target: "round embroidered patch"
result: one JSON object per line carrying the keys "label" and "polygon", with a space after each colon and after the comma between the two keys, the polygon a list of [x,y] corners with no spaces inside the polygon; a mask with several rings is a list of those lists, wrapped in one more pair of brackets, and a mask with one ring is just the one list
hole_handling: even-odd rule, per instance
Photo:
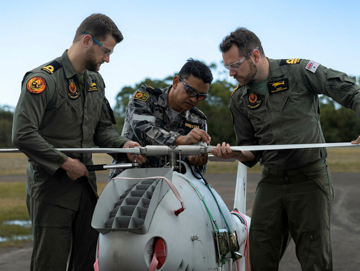
{"label": "round embroidered patch", "polygon": [[44,78],[37,76],[33,77],[27,82],[27,87],[28,91],[29,91],[34,94],[38,94],[44,91],[46,87],[46,82]]}
{"label": "round embroidered patch", "polygon": [[249,97],[249,102],[251,103],[255,103],[257,100],[257,95],[253,93],[251,93]]}

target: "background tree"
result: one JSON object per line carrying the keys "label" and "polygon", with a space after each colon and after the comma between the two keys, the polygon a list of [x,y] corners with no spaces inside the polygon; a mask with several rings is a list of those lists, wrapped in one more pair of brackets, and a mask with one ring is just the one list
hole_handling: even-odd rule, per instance
{"label": "background tree", "polygon": [[[231,117],[229,109],[229,102],[231,91],[235,88],[235,84],[233,84],[224,79],[219,79],[213,82],[209,90],[209,95],[207,99],[199,104],[198,108],[204,112],[207,117],[208,125],[208,131],[212,138],[211,144],[214,145],[224,141],[234,145],[236,144],[234,131]],[[320,96],[321,118],[321,122],[326,142],[348,142],[357,138],[360,134],[360,121],[354,112],[341,106],[332,100],[325,96]],[[163,78],[163,80],[147,78],[133,87],[127,86],[121,89],[116,98],[116,104],[114,108],[114,112],[117,123],[115,127],[120,134],[124,123],[125,110],[129,100],[134,92],[144,83],[150,86],[158,88],[163,88],[172,84],[174,75]],[[0,106],[0,148],[14,148],[11,138],[12,130],[12,123],[14,108],[9,106]],[[222,71],[218,72],[216,64],[211,64],[210,68],[218,73],[219,77],[228,78],[226,72]],[[357,83],[360,84],[360,77],[357,77]]]}
{"label": "background tree", "polygon": [[[213,145],[224,141],[234,145],[235,143],[235,135],[229,109],[229,100],[232,89],[236,86],[225,80],[217,80],[211,84],[209,91],[209,95],[207,99],[199,103],[197,107],[199,109],[207,116],[208,132],[212,138],[211,143]],[[142,82],[136,84],[134,88],[127,86],[120,91],[116,98],[116,105],[114,109],[115,118],[117,122],[116,127],[117,131],[121,132],[123,127],[126,107],[133,93],[143,84],[156,88],[164,88],[172,84],[175,74],[165,78],[162,80],[154,80],[147,78]],[[216,65],[214,63],[208,66],[212,69],[216,69]]]}
{"label": "background tree", "polygon": [[0,107],[0,148],[14,148],[14,144],[13,146],[11,135],[12,137],[12,126],[13,114],[11,110],[13,110],[11,107],[7,106],[2,106],[4,107]]}
{"label": "background tree", "polygon": [[[229,103],[231,92],[237,86],[224,79],[218,79],[211,84],[209,91],[209,95],[207,99],[199,103],[198,108],[207,116],[208,132],[212,138],[211,143],[213,145],[223,142],[227,142],[232,145],[236,145],[236,140],[229,107]],[[352,110],[344,108],[326,96],[320,96],[321,118],[321,122],[326,142],[348,142],[357,138],[360,134],[360,121]],[[133,93],[143,84],[158,88],[164,88],[172,84],[175,74],[160,80],[156,79],[154,80],[147,78],[133,87],[127,86],[121,89],[116,98],[116,104],[114,111],[117,122],[116,127],[117,131],[121,133],[124,122],[125,112],[126,107]],[[222,70],[218,71],[216,64],[213,63],[208,66],[221,77],[228,78],[227,71]],[[360,77],[357,77],[357,83],[360,84]]]}

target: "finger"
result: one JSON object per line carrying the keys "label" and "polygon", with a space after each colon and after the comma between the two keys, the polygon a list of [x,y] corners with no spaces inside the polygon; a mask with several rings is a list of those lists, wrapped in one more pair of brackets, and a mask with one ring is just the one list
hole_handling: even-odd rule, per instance
{"label": "finger", "polygon": [[353,144],[360,144],[360,135],[356,140],[350,142]]}
{"label": "finger", "polygon": [[137,158],[138,163],[142,165],[142,164],[146,162],[146,157],[142,155],[138,155]]}
{"label": "finger", "polygon": [[202,138],[198,141],[202,141],[205,142],[209,144],[211,139],[211,138],[207,132],[206,134],[206,131],[199,129],[199,134],[201,137]]}
{"label": "finger", "polygon": [[201,141],[208,143],[210,142],[210,137],[204,130],[197,128],[195,128],[190,131],[189,135],[196,141],[192,143],[197,143]]}

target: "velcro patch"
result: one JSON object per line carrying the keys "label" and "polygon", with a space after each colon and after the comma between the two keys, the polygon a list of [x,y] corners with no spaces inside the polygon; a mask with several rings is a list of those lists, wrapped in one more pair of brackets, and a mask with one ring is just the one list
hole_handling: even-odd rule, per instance
{"label": "velcro patch", "polygon": [[97,84],[96,85],[96,81],[97,80],[93,79],[91,84],[88,90],[89,92],[98,91]]}
{"label": "velcro patch", "polygon": [[42,70],[43,70],[49,73],[50,74],[52,74],[60,68],[63,66],[59,63],[60,62],[54,61],[48,65],[43,67]]}
{"label": "velcro patch", "polygon": [[312,61],[309,61],[305,68],[305,69],[310,71],[311,72],[315,73],[317,69],[320,65],[320,64],[316,62],[311,60]]}
{"label": "velcro patch", "polygon": [[280,61],[280,65],[288,65],[299,64],[301,59],[296,59],[297,58],[293,59],[283,59]]}
{"label": "velcro patch", "polygon": [[143,101],[147,101],[149,97],[149,94],[138,90],[133,97],[133,99],[137,99]]}
{"label": "velcro patch", "polygon": [[27,89],[28,91],[34,94],[38,94],[43,92],[45,89],[47,84],[44,78],[37,76],[35,76],[28,80],[27,85],[26,83]]}
{"label": "velcro patch", "polygon": [[288,80],[286,77],[285,79],[281,79],[276,81],[272,81],[268,83],[268,87],[270,94],[273,94],[278,92],[285,91],[289,89],[289,85]]}

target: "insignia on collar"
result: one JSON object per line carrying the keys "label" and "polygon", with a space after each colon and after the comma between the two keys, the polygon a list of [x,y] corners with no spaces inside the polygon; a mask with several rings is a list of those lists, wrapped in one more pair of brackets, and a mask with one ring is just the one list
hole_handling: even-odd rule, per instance
{"label": "insignia on collar", "polygon": [[259,107],[262,103],[262,101],[258,99],[258,96],[254,93],[250,93],[249,98],[248,96],[249,104],[247,104],[247,107],[251,109],[255,109]]}
{"label": "insignia on collar", "polygon": [[93,79],[89,89],[88,90],[89,92],[98,91],[97,84],[96,85],[96,81],[94,78],[94,81]]}
{"label": "insignia on collar", "polygon": [[80,96],[80,92],[77,91],[77,88],[75,83],[73,79],[69,79],[69,86],[68,97],[72,99],[76,99]]}
{"label": "insignia on collar", "polygon": [[61,67],[63,66],[59,63],[60,62],[54,61],[52,62],[48,65],[43,67],[41,70],[43,70],[49,73],[49,74],[53,74],[56,71]]}
{"label": "insignia on collar", "polygon": [[28,91],[34,94],[38,94],[43,92],[45,89],[47,84],[46,83],[45,79],[41,77],[37,76],[36,76],[34,77],[33,77],[29,80],[28,81],[26,85]]}
{"label": "insignia on collar", "polygon": [[137,99],[143,101],[147,101],[149,97],[149,94],[138,90],[138,92],[137,90],[133,97],[133,99]]}
{"label": "insignia on collar", "polygon": [[289,85],[288,80],[286,77],[285,79],[281,79],[276,81],[272,81],[268,83],[268,87],[270,94],[273,94],[278,92],[285,91],[289,89]]}
{"label": "insignia on collar", "polygon": [[301,59],[296,59],[297,58],[293,59],[283,59],[280,61],[280,65],[288,65],[299,64]]}

